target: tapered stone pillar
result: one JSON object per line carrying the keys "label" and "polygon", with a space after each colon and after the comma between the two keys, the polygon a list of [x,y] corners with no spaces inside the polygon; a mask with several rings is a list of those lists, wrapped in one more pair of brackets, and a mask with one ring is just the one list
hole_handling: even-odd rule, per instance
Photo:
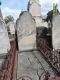
{"label": "tapered stone pillar", "polygon": [[48,26],[47,22],[45,22],[42,20],[41,9],[40,1],[38,0],[29,0],[28,6],[28,10],[29,12],[35,20],[36,24],[36,27],[42,27],[40,26],[48,27]]}

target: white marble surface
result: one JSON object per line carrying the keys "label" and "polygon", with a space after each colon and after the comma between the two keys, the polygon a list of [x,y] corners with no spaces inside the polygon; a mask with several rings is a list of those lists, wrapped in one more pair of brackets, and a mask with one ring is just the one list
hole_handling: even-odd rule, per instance
{"label": "white marble surface", "polygon": [[36,27],[40,27],[43,26],[48,28],[48,23],[42,20],[41,8],[40,1],[38,0],[29,0],[29,2],[28,7],[29,5],[28,9],[29,7],[29,12],[35,20],[36,24]]}
{"label": "white marble surface", "polygon": [[[17,63],[17,79],[19,79],[20,80],[19,78],[23,76],[27,77],[27,76],[33,79],[32,80],[39,80],[39,76],[41,76],[41,79],[40,80],[44,80],[43,78],[45,77],[43,75],[45,75],[44,69],[47,71],[48,71],[51,77],[55,76],[55,74],[51,67],[49,66],[49,64],[45,61],[45,59],[42,57],[42,55],[40,54],[40,52],[37,51],[31,51],[31,52],[21,52],[21,53],[18,53],[18,63]],[[41,65],[41,64],[43,64]],[[42,66],[44,66],[42,67]],[[43,68],[45,68],[43,69]],[[38,76],[38,75],[40,75]],[[22,80],[22,79],[21,80]],[[28,80],[29,80],[29,79]]]}
{"label": "white marble surface", "polygon": [[10,44],[8,36],[8,34],[5,23],[4,24],[3,20],[0,19],[0,54],[7,53],[10,49]]}
{"label": "white marble surface", "polygon": [[17,27],[17,31],[18,41],[19,51],[24,50],[31,49],[35,49],[36,47],[36,25],[34,19],[32,19],[32,16],[27,12],[23,12],[19,18],[17,22],[17,26],[15,27]]}
{"label": "white marble surface", "polygon": [[[32,16],[41,16],[41,10],[40,6],[39,1],[35,1],[35,0],[30,4],[29,8],[29,12],[30,12]],[[37,2],[38,2],[38,3],[37,4]]]}
{"label": "white marble surface", "polygon": [[46,21],[45,23],[43,19],[42,21],[42,17],[37,16],[35,17],[34,18],[36,23],[36,27],[44,27],[48,28],[48,23]]}
{"label": "white marble surface", "polygon": [[60,15],[59,15],[55,16],[55,18],[53,20],[53,24],[52,33],[52,37],[53,47],[55,50],[60,49]]}
{"label": "white marble surface", "polygon": [[15,34],[15,29],[14,22],[8,22],[7,25],[7,30],[9,27],[9,31],[11,34]]}

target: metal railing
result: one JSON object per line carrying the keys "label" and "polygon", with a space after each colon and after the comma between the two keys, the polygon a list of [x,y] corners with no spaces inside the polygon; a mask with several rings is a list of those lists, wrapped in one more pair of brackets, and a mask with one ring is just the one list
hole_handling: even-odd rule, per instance
{"label": "metal railing", "polygon": [[49,47],[47,44],[47,43],[44,39],[40,38],[38,39],[37,40],[37,47],[43,54],[48,60],[56,70],[60,73],[60,52],[55,50],[54,51],[50,48]]}

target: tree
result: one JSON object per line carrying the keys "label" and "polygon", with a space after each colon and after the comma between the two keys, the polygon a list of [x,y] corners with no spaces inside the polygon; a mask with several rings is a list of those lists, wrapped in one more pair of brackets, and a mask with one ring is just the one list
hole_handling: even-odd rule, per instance
{"label": "tree", "polygon": [[48,22],[49,20],[52,24],[53,14],[53,10],[52,10],[48,12],[47,15],[46,21]]}
{"label": "tree", "polygon": [[53,2],[53,10],[49,11],[47,14],[46,22],[47,21],[48,23],[49,19],[52,24],[53,15],[54,16],[56,15],[59,14],[59,10],[57,8],[57,4],[54,4]]}
{"label": "tree", "polygon": [[[48,12],[47,15],[46,21],[48,22],[49,21],[51,22],[51,26],[52,24],[53,15],[56,15],[54,14],[53,14],[53,10],[52,10]],[[58,8],[56,14],[59,14],[59,11]]]}
{"label": "tree", "polygon": [[11,21],[14,22],[14,20],[13,16],[9,15],[10,16],[6,16],[5,19],[4,19],[6,24]]}

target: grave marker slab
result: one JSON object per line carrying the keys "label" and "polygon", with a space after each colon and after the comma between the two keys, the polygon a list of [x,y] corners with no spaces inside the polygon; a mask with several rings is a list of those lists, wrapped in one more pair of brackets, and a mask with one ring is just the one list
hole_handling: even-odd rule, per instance
{"label": "grave marker slab", "polygon": [[36,47],[36,25],[34,20],[29,12],[22,12],[18,20],[17,21],[17,31],[18,41],[19,51],[25,50],[29,50],[37,48]]}
{"label": "grave marker slab", "polygon": [[58,14],[58,16],[57,14],[53,20],[53,24],[52,31],[52,38],[53,48],[57,50],[58,49],[60,49],[60,14]]}

